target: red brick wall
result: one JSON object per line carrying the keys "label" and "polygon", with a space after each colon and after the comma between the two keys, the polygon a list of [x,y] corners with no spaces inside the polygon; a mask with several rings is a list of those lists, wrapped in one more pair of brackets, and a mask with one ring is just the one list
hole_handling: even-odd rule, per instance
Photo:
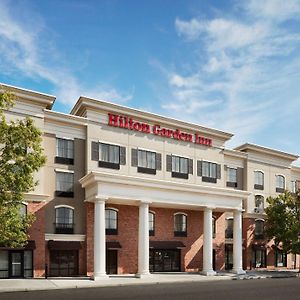
{"label": "red brick wall", "polygon": [[28,232],[30,240],[35,240],[36,248],[33,253],[34,265],[34,277],[41,277],[45,275],[45,216],[44,207],[45,203],[29,203],[27,207],[28,213],[34,213],[36,217],[35,221],[32,225]]}
{"label": "red brick wall", "polygon": [[[182,241],[186,247],[181,252],[181,271],[197,271],[202,269],[203,223],[203,211],[182,210],[161,208],[154,208],[150,207],[151,211],[155,212],[155,236],[151,236],[149,240],[164,241]],[[123,249],[118,250],[118,274],[137,273],[138,265],[138,218],[139,210],[138,206],[120,205],[107,204],[106,206],[118,209],[118,235],[107,235],[106,241],[119,241]],[[216,269],[224,269],[224,252],[225,230],[225,221],[224,214],[220,213],[214,213],[216,220],[216,237],[214,240],[214,248],[216,251]],[[90,276],[93,272],[93,259],[94,205],[91,203],[86,203],[87,223],[87,274]],[[179,211],[188,214],[187,225],[187,237],[174,237],[174,214]]]}

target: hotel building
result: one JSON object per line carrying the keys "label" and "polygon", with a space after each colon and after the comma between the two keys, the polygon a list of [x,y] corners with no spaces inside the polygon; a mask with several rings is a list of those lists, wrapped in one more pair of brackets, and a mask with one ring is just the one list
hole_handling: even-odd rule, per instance
{"label": "hotel building", "polygon": [[228,149],[223,145],[234,136],[229,133],[107,102],[80,96],[69,115],[51,110],[56,97],[19,88],[3,85],[17,96],[16,105],[4,113],[9,121],[30,116],[43,134],[43,146],[47,159],[46,165],[35,176],[40,181],[34,192],[26,194],[23,213],[30,212],[36,214],[36,219],[29,231],[29,241],[26,247],[21,249],[0,248],[0,278],[31,277],[43,277],[90,276],[96,279],[106,278],[108,274],[135,274],[140,277],[147,276],[152,272],[200,272],[207,275],[214,275],[215,271],[227,269],[242,275],[246,269],[257,268],[295,267],[296,257],[284,253],[264,238],[264,211],[267,196],[277,196],[286,189],[296,191],[300,177],[300,169],[292,164],[299,156],[251,144],[245,144],[233,149]]}

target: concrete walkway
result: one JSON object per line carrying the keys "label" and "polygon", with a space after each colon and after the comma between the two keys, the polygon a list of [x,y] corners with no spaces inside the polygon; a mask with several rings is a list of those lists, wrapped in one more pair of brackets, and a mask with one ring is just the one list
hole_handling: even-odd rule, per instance
{"label": "concrete walkway", "polygon": [[69,289],[76,288],[90,288],[94,287],[117,286],[134,285],[155,284],[183,282],[203,282],[223,280],[234,280],[251,279],[297,277],[298,275],[297,271],[291,270],[275,271],[271,271],[249,271],[244,275],[236,275],[232,273],[224,272],[218,272],[216,276],[206,276],[195,273],[168,273],[152,274],[147,278],[137,278],[132,275],[113,275],[109,276],[109,279],[97,281],[90,280],[89,278],[61,278],[57,279],[53,278],[47,279],[0,279],[0,292],[32,291],[37,290]]}

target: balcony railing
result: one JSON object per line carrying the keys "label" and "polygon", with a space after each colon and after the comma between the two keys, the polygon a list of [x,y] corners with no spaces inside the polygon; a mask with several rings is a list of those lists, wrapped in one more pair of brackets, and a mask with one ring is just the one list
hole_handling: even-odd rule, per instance
{"label": "balcony railing", "polygon": [[58,234],[73,234],[74,232],[74,225],[76,224],[72,223],[54,223],[55,229],[55,233]]}

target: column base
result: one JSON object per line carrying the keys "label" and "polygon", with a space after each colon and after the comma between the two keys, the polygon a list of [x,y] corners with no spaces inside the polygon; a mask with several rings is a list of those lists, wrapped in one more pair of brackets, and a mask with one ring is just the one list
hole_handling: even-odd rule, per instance
{"label": "column base", "polygon": [[151,278],[152,276],[152,274],[150,273],[138,273],[134,276],[136,276],[136,278],[144,279],[145,278]]}
{"label": "column base", "polygon": [[246,271],[242,269],[234,269],[233,268],[232,273],[234,273],[238,275],[245,275],[246,273]]}
{"label": "column base", "polygon": [[109,278],[109,276],[108,275],[104,273],[105,274],[101,273],[103,274],[94,274],[91,278],[95,281],[104,280],[108,280]]}
{"label": "column base", "polygon": [[213,270],[203,270],[200,272],[202,275],[209,276],[215,276],[216,274],[217,273]]}

